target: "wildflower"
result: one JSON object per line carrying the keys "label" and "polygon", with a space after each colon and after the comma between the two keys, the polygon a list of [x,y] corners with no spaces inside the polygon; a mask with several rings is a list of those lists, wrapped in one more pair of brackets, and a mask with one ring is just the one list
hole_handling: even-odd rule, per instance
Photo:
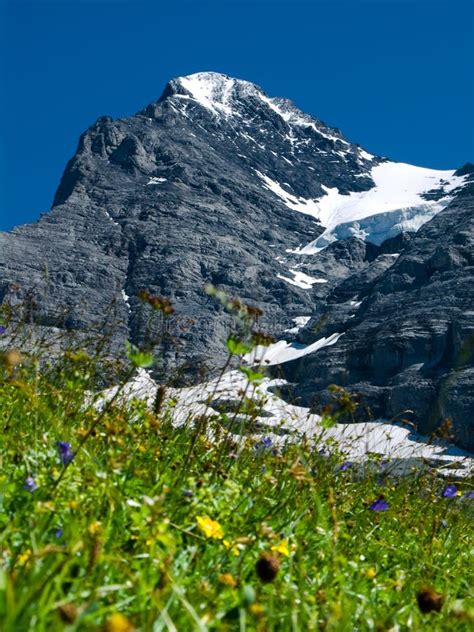
{"label": "wildflower", "polygon": [[54,534],[56,539],[61,539],[63,535],[63,529],[62,527],[58,527],[55,532],[55,534]]}
{"label": "wildflower", "polygon": [[268,346],[276,342],[274,337],[265,333],[261,331],[256,331],[252,333],[252,341],[254,345],[259,346]]}
{"label": "wildflower", "polygon": [[223,539],[224,533],[222,527],[218,522],[213,520],[207,516],[198,516],[196,520],[199,528],[204,534],[208,538],[219,539]]}
{"label": "wildflower", "polygon": [[12,369],[22,363],[23,359],[22,355],[18,351],[14,350],[8,350],[3,353],[3,362],[6,367]]}
{"label": "wildflower", "polygon": [[470,492],[466,492],[465,497],[467,499],[474,499],[474,491],[468,491]]}
{"label": "wildflower", "polygon": [[366,572],[366,576],[370,579],[371,579],[375,578],[376,574],[376,570],[372,567],[369,567]]}
{"label": "wildflower", "polygon": [[263,606],[259,603],[254,603],[249,606],[249,610],[253,616],[257,617],[261,617],[263,615],[264,611],[264,610]]}
{"label": "wildflower", "polygon": [[33,477],[29,476],[28,476],[25,481],[24,488],[27,491],[31,492],[31,493],[37,490],[38,486]]}
{"label": "wildflower", "polygon": [[156,295],[152,295],[149,291],[145,289],[138,290],[137,296],[139,299],[147,303],[155,310],[160,311],[166,316],[173,314],[175,310],[168,298]]}
{"label": "wildflower", "polygon": [[236,544],[232,544],[229,540],[224,539],[223,542],[224,546],[233,553],[234,556],[238,556],[239,554],[239,549],[237,545]]}
{"label": "wildflower", "polygon": [[458,491],[456,486],[452,484],[450,485],[446,485],[443,491],[442,496],[446,498],[453,498],[457,496],[458,495]]}
{"label": "wildflower", "polygon": [[271,448],[273,444],[272,439],[269,437],[263,437],[260,441],[256,443],[255,448],[256,449],[262,449],[262,450]]}
{"label": "wildflower", "polygon": [[385,511],[389,509],[389,505],[387,501],[383,498],[379,498],[379,499],[372,503],[368,508],[372,511]]}
{"label": "wildflower", "polygon": [[273,581],[277,576],[279,572],[280,568],[280,564],[279,559],[275,557],[268,553],[262,553],[256,564],[256,570],[257,574],[261,581],[265,583],[269,583]]}
{"label": "wildflower", "polygon": [[104,627],[104,632],[134,632],[135,629],[129,620],[123,615],[119,613],[115,613],[108,618]]}
{"label": "wildflower", "polygon": [[238,582],[237,581],[231,574],[227,573],[223,574],[220,574],[218,578],[219,582],[223,584],[232,588],[236,587]]}
{"label": "wildflower", "polygon": [[77,619],[78,613],[77,607],[73,603],[68,603],[62,605],[58,607],[58,613],[60,618],[64,623],[68,624],[72,624]]}
{"label": "wildflower", "polygon": [[194,494],[193,494],[192,490],[187,489],[182,492],[183,496],[187,498],[192,498]]}
{"label": "wildflower", "polygon": [[17,560],[20,565],[25,565],[28,561],[30,558],[32,553],[31,549],[27,549],[26,551],[22,553],[18,556]]}
{"label": "wildflower", "polygon": [[102,527],[100,521],[93,521],[88,527],[88,531],[91,535],[95,535],[99,533],[100,532]]}
{"label": "wildflower", "polygon": [[71,445],[67,442],[63,441],[57,441],[56,444],[58,448],[59,454],[60,459],[63,465],[65,466],[71,462],[74,458],[74,454],[71,449]]}
{"label": "wildflower", "polygon": [[424,587],[418,592],[416,596],[419,608],[421,612],[426,613],[433,611],[440,612],[443,604],[444,599],[443,595],[439,594],[431,588]]}
{"label": "wildflower", "polygon": [[2,334],[6,333],[7,329],[5,326],[1,325],[0,326],[0,335],[4,335]]}
{"label": "wildflower", "polygon": [[353,466],[353,462],[351,461],[346,461],[340,465],[340,471],[346,471],[352,467]]}
{"label": "wildflower", "polygon": [[271,550],[276,552],[286,557],[290,556],[289,555],[289,544],[287,539],[283,539],[285,540],[281,540],[278,544],[271,546]]}

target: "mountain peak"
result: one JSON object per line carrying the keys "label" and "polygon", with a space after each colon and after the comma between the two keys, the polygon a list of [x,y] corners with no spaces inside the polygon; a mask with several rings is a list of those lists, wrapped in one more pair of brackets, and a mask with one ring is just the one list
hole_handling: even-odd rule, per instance
{"label": "mountain peak", "polygon": [[170,81],[161,99],[168,97],[174,97],[193,100],[216,115],[230,116],[235,113],[232,107],[232,101],[236,98],[240,98],[251,95],[256,96],[263,94],[260,88],[251,82],[233,78],[220,72],[206,71],[176,78]]}
{"label": "mountain peak", "polygon": [[350,145],[343,137],[339,130],[329,127],[320,120],[303,112],[289,99],[277,97],[270,97],[257,85],[248,81],[231,77],[225,74],[211,71],[206,71],[175,78],[168,83],[162,96],[160,102],[170,98],[197,103],[218,119],[223,119],[245,116],[241,107],[250,100],[254,101],[253,105],[263,109],[271,117],[277,117],[287,125],[289,129],[296,128],[312,129],[320,135],[333,141],[339,141],[346,145]]}

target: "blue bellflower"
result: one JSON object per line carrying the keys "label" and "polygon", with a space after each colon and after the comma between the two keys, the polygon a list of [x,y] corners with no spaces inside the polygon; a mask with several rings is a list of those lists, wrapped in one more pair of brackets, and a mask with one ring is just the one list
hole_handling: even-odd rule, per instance
{"label": "blue bellflower", "polygon": [[452,485],[446,485],[443,491],[442,496],[446,498],[453,498],[457,496],[457,488],[455,485],[451,484]]}
{"label": "blue bellflower", "polygon": [[60,459],[63,465],[67,465],[72,461],[74,457],[74,453],[72,451],[71,446],[68,442],[62,441],[57,441],[57,445]]}
{"label": "blue bellflower", "polygon": [[353,462],[351,461],[346,461],[340,465],[340,471],[346,471],[352,467],[353,466]]}
{"label": "blue bellflower", "polygon": [[25,479],[24,489],[30,492],[35,492],[38,488],[38,486],[33,477],[29,476]]}
{"label": "blue bellflower", "polygon": [[385,511],[389,509],[389,505],[387,501],[383,498],[379,498],[379,499],[372,503],[368,508],[372,511]]}

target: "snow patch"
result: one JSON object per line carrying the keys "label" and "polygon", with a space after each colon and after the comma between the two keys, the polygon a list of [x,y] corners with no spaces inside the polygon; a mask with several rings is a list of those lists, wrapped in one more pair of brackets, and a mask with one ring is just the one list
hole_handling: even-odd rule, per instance
{"label": "snow patch", "polygon": [[312,285],[317,284],[324,284],[328,282],[326,279],[320,278],[315,278],[308,275],[299,271],[294,269],[290,269],[289,272],[293,275],[293,279],[284,276],[280,274],[277,275],[277,278],[281,279],[293,285],[303,289],[311,289]]}
{"label": "snow patch", "polygon": [[299,343],[292,343],[282,340],[268,346],[257,345],[252,351],[244,356],[244,361],[251,365],[261,365],[268,366],[279,365],[302,357],[315,352],[325,347],[331,346],[335,344],[343,334],[341,333],[335,333],[326,338],[324,337],[309,345],[303,345]]}
{"label": "snow patch", "polygon": [[163,183],[167,181],[167,179],[162,177],[152,177],[147,183],[147,185],[157,185]]}
{"label": "snow patch", "polygon": [[[316,448],[329,449],[334,443],[347,459],[365,461],[369,453],[378,453],[384,460],[388,459],[387,471],[397,471],[395,465],[397,460],[402,471],[409,472],[415,458],[421,463],[434,461],[440,474],[452,477],[465,477],[472,474],[474,462],[471,454],[445,442],[432,443],[403,424],[390,424],[384,421],[362,422],[351,424],[338,424],[328,429],[321,426],[321,417],[308,409],[288,403],[273,393],[273,389],[287,384],[286,380],[265,378],[258,384],[249,384],[245,376],[239,371],[229,371],[220,379],[182,389],[168,388],[165,393],[164,407],[169,406],[167,410],[175,427],[191,428],[200,415],[215,416],[217,412],[210,405],[212,399],[240,399],[243,391],[262,407],[262,415],[258,418],[264,429],[251,436],[257,441],[263,431],[275,445],[283,445],[288,442],[300,442],[304,436],[317,442]],[[151,410],[156,400],[157,385],[144,369],[139,369],[136,376],[119,391],[118,386],[104,391],[93,399],[95,406],[100,409],[108,401],[115,397],[117,405],[126,405],[133,399],[143,400]],[[232,435],[238,444],[243,437]],[[403,470],[404,459],[408,469]],[[282,428],[288,433],[282,435]],[[211,434],[208,440],[214,440]]]}
{"label": "snow patch", "polygon": [[117,226],[120,226],[120,224],[115,221],[109,213],[108,211],[105,211],[106,216]]}
{"label": "snow patch", "polygon": [[122,297],[128,308],[130,311],[130,305],[129,300],[130,298],[126,293],[124,289],[122,289],[121,292]]}
{"label": "snow patch", "polygon": [[[258,96],[267,106],[277,114],[291,126],[306,127],[314,130],[317,134],[335,142],[339,142],[345,145],[350,145],[347,141],[332,134],[330,129],[322,126],[318,126],[314,120],[310,116],[303,113],[295,107],[288,104],[282,105],[281,99],[270,98],[260,91]],[[288,135],[287,139],[292,143],[294,142],[294,137]]]}
{"label": "snow patch", "polygon": [[[307,199],[295,196],[287,191],[277,182],[257,170],[257,174],[267,188],[283,201],[289,209],[311,215],[325,227],[325,231],[316,239],[301,249],[290,251],[299,254],[315,254],[334,241],[354,236],[377,245],[389,238],[406,231],[416,231],[424,224],[445,208],[453,198],[448,194],[466,183],[466,176],[455,176],[453,171],[432,170],[403,163],[385,162],[373,167],[369,173],[375,184],[371,190],[360,192],[353,192],[343,196],[336,187],[331,188],[321,185],[326,194],[318,199]],[[439,200],[425,200],[422,195],[432,190],[441,190],[443,194]]]}
{"label": "snow patch", "polygon": [[300,316],[292,319],[292,322],[296,323],[295,324],[295,326],[291,328],[284,330],[285,332],[295,334],[299,332],[311,319],[311,316]]}

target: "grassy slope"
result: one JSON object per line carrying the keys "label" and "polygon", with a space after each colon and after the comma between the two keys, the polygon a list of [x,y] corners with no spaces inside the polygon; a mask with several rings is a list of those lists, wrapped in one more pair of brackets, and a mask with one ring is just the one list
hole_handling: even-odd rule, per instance
{"label": "grassy slope", "polygon": [[[65,356],[59,368],[40,371],[33,361],[7,363],[1,368],[0,401],[2,435],[0,439],[1,629],[6,632],[58,630],[270,630],[430,630],[471,630],[474,624],[473,575],[472,569],[474,500],[462,496],[443,498],[444,483],[429,472],[400,480],[387,477],[376,461],[371,473],[359,474],[353,466],[342,472],[336,446],[331,447],[332,457],[323,456],[307,445],[291,446],[281,453],[248,439],[240,451],[219,431],[211,443],[207,437],[212,421],[196,419],[188,432],[172,428],[167,411],[148,412],[139,402],[125,409],[113,404],[100,412],[84,405],[85,393],[102,369],[78,353]],[[445,596],[441,612],[421,613],[415,595],[425,585]],[[256,563],[264,553],[270,555],[277,578],[265,584],[256,573]],[[69,441],[74,458],[66,467],[61,461],[56,441]],[[377,512],[368,507],[383,495],[389,510]]]}

